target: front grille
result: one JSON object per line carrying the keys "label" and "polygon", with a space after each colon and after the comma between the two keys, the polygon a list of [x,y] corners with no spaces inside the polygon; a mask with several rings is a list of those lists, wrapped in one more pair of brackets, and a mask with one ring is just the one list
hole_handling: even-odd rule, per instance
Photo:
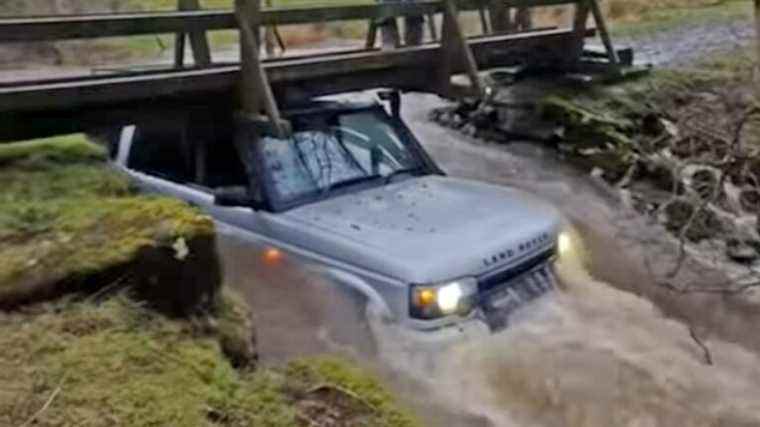
{"label": "front grille", "polygon": [[518,265],[478,279],[478,288],[480,293],[487,292],[508,282],[513,279],[518,277],[549,261],[555,256],[556,248],[552,248],[524,261]]}

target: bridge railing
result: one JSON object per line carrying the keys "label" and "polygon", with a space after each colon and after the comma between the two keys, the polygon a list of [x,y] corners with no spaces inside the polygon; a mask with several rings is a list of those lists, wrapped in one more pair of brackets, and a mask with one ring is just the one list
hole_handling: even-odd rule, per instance
{"label": "bridge railing", "polygon": [[[26,42],[142,35],[170,33],[239,29],[233,10],[193,10],[126,13],[68,15],[0,18],[0,42]],[[252,24],[262,26],[277,26],[355,20],[379,20],[396,17],[438,14],[444,11],[444,1],[422,0],[415,2],[370,4],[339,6],[310,6],[291,8],[263,8],[260,13],[260,19]],[[505,0],[497,3],[504,7],[536,7],[580,4],[586,0]],[[457,5],[459,11],[471,11],[491,7],[493,0],[458,0]]]}
{"label": "bridge railing", "polygon": [[[572,62],[582,51],[584,38],[593,33],[585,26],[592,13],[600,30],[605,30],[597,0],[422,0],[414,2],[289,8],[260,8],[260,0],[236,0],[237,10],[195,10],[7,18],[0,18],[0,42],[27,42],[171,33],[191,36],[196,59],[194,67],[186,68],[181,63],[161,69],[47,81],[34,81],[0,84],[0,140],[19,135],[36,135],[43,121],[49,124],[48,133],[54,132],[68,118],[68,123],[88,123],[100,124],[138,113],[147,106],[158,108],[188,101],[238,102],[249,115],[267,118],[269,122],[279,123],[278,102],[377,87],[386,87],[433,92],[448,96],[454,93],[450,76],[462,72],[469,77],[471,93],[481,93],[478,69],[503,66],[521,55],[531,58],[544,56],[556,61]],[[260,47],[257,35],[262,27],[354,20],[378,21],[386,18],[437,14],[442,17],[443,26],[439,40],[419,46],[407,46],[389,51],[366,49],[262,60],[259,55]],[[483,9],[569,5],[577,5],[573,27],[512,34],[498,32],[468,40],[458,22],[459,12]],[[196,46],[203,47],[207,30],[240,30],[241,64],[213,64],[206,53],[207,61],[198,61]],[[614,51],[609,48],[610,62],[615,63]],[[179,0],[181,4],[199,3],[195,0]]]}

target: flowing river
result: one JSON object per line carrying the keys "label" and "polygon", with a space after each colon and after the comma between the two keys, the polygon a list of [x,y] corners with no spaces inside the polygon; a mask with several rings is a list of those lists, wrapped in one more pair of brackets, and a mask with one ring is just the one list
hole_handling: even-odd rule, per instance
{"label": "flowing river", "polygon": [[[501,147],[479,143],[427,121],[427,112],[442,102],[431,95],[406,95],[404,117],[441,167],[451,175],[520,187],[556,204],[577,236],[576,250],[557,265],[562,288],[521,310],[513,326],[498,335],[463,342],[441,352],[421,346],[416,350],[395,351],[396,346],[405,344],[392,328],[378,327],[379,356],[367,364],[381,373],[393,388],[433,426],[587,426],[591,427],[752,426],[760,426],[760,350],[754,320],[760,310],[747,308],[746,300],[709,296],[674,295],[653,285],[652,270],[671,261],[674,251],[660,231],[634,215],[627,215],[608,189],[560,162],[548,151],[527,143]],[[221,241],[229,281],[242,288],[257,315],[259,346],[265,363],[275,363],[287,357],[339,351],[357,352],[330,340],[327,329],[351,322],[353,314],[316,284],[315,275],[291,265],[278,269],[266,268],[266,257],[251,257],[250,244],[235,243],[234,233]],[[695,273],[682,275],[684,281],[711,278]]]}

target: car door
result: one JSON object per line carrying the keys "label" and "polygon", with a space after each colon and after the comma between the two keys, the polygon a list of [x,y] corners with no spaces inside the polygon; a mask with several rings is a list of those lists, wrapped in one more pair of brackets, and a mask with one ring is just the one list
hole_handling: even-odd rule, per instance
{"label": "car door", "polygon": [[129,175],[142,191],[178,198],[201,209],[214,218],[219,232],[227,234],[235,234],[259,245],[276,243],[276,236],[272,236],[269,225],[272,214],[245,207],[228,207],[216,205],[214,194],[218,189],[248,186],[248,178],[230,137],[222,133],[196,131],[189,134],[178,126],[151,127],[147,126],[129,126],[123,130],[116,161],[117,165]]}

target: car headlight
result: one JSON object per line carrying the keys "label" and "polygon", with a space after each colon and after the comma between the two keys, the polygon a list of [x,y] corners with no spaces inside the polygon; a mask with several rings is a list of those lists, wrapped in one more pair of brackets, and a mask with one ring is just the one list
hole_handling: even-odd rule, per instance
{"label": "car headlight", "polygon": [[421,319],[432,319],[454,314],[466,314],[472,309],[474,297],[477,293],[477,281],[474,277],[461,279],[436,285],[422,286],[412,286],[411,291],[411,317]]}
{"label": "car headlight", "polygon": [[558,255],[561,257],[565,256],[571,253],[573,249],[573,244],[571,234],[566,231],[559,234],[557,241],[557,247]]}

